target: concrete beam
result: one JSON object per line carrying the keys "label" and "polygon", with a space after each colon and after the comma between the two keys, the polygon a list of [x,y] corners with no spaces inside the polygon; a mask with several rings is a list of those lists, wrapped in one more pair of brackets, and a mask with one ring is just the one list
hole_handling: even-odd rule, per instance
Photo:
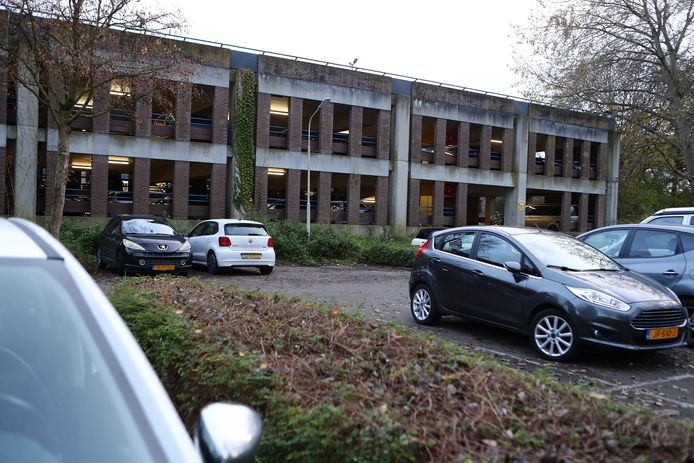
{"label": "concrete beam", "polygon": [[[392,123],[390,151],[390,168],[388,214],[390,223],[396,234],[404,234],[405,227],[407,226],[409,161],[410,117],[410,98],[403,95],[397,95],[393,97]],[[387,167],[385,176],[389,174]]]}
{"label": "concrete beam", "polygon": [[513,187],[505,196],[504,215],[504,225],[515,226],[524,226],[525,222],[525,215],[526,195],[529,179],[528,173],[529,163],[529,117],[519,115],[515,117],[514,128],[514,146],[511,172]]}
{"label": "concrete beam", "polygon": [[514,182],[512,172],[492,171],[482,171],[478,169],[470,168],[462,168],[451,166],[444,166],[420,164],[411,164],[411,178],[414,179],[436,181],[441,181],[455,183],[464,183],[496,186],[505,187],[514,187]]}
{"label": "concrete beam", "polygon": [[456,105],[448,103],[426,101],[414,98],[413,103],[412,114],[428,117],[445,119],[506,128],[513,128],[513,114]]}
{"label": "concrete beam", "polygon": [[258,92],[312,100],[321,101],[326,98],[330,98],[332,103],[336,103],[384,110],[391,110],[391,95],[383,93],[340,86],[263,74],[258,74]]}
{"label": "concrete beam", "polygon": [[38,159],[38,99],[29,89],[22,85],[17,85],[17,120],[16,127],[17,135],[14,172],[14,212],[16,216],[36,221],[36,214],[37,171]]}
{"label": "concrete beam", "polygon": [[601,143],[607,143],[608,139],[608,131],[600,129],[564,123],[548,120],[532,118],[530,122],[530,132],[539,133],[549,135],[553,135],[557,137],[562,137]]}
{"label": "concrete beam", "polygon": [[607,176],[605,192],[606,192],[605,205],[605,224],[609,225],[617,223],[618,194],[620,146],[620,138],[619,133],[612,130],[609,134],[609,140],[607,148],[607,167],[606,172]]}
{"label": "concrete beam", "polygon": [[566,191],[576,193],[599,194],[604,194],[606,186],[605,182],[597,181],[599,180],[577,179],[561,177],[528,176],[527,185],[527,189],[533,189],[559,191]]}
{"label": "concrete beam", "polygon": [[[388,160],[316,153],[311,152],[311,170],[336,173],[381,176],[388,176],[389,168]],[[304,152],[256,148],[256,167],[273,167],[290,169],[307,170],[307,156]]]}

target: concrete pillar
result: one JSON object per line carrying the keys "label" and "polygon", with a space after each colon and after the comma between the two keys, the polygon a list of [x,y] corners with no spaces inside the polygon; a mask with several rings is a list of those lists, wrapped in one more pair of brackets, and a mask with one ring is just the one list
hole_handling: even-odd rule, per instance
{"label": "concrete pillar", "polygon": [[395,234],[404,236],[407,223],[408,207],[408,194],[410,127],[410,97],[403,95],[394,95],[393,100],[393,109],[391,113],[393,120],[390,162],[390,170],[388,209],[389,220]]}
{"label": "concrete pillar", "polygon": [[568,178],[572,178],[573,158],[573,139],[569,138],[565,138],[564,143],[564,150],[563,171],[563,177]]}
{"label": "concrete pillar", "polygon": [[347,191],[348,204],[347,205],[347,223],[351,225],[359,225],[360,194],[361,192],[361,176],[357,174],[349,174],[348,180]]}
{"label": "concrete pillar", "polygon": [[456,185],[455,210],[455,226],[463,226],[467,225],[467,213],[468,191],[468,184],[464,183],[460,183]]}
{"label": "concrete pillar", "polygon": [[485,196],[485,225],[491,225],[492,223],[492,218],[494,210],[494,207],[495,197],[491,196],[487,196],[486,198]]}
{"label": "concrete pillar", "polygon": [[376,188],[375,194],[376,200],[374,214],[374,225],[387,225],[388,203],[389,178],[385,176],[378,176],[376,179]]}
{"label": "concrete pillar", "polygon": [[350,156],[361,156],[362,144],[363,120],[363,108],[358,106],[351,106],[350,111],[348,143],[348,151]]}
{"label": "concrete pillar", "polygon": [[442,227],[443,225],[444,190],[445,182],[441,181],[433,181],[432,202],[432,225],[435,227]]}
{"label": "concrete pillar", "polygon": [[226,196],[225,192],[226,184],[226,164],[220,164],[216,163],[212,165],[210,184],[210,195],[209,214],[211,218],[217,218],[224,217],[225,209],[225,202]]}
{"label": "concrete pillar", "polygon": [[584,140],[582,142],[581,156],[580,163],[581,167],[580,176],[581,179],[590,179],[590,160],[591,142]]}
{"label": "concrete pillar", "polygon": [[571,222],[570,212],[572,200],[572,192],[562,192],[560,219],[560,230],[563,232],[568,232],[572,231]]}
{"label": "concrete pillar", "polygon": [[584,233],[588,228],[588,220],[589,198],[589,193],[581,193],[579,199],[579,205],[578,209],[579,219],[579,232]]}
{"label": "concrete pillar", "polygon": [[[102,111],[106,108],[110,107],[111,103],[110,88],[110,84],[108,83],[94,89],[93,94],[93,104],[94,112],[98,113]],[[108,111],[93,118],[92,125],[92,131],[96,133],[105,133],[110,131],[110,112]]]}
{"label": "concrete pillar", "polygon": [[[189,183],[189,179],[190,163],[186,161],[174,161],[173,190],[173,203],[172,214],[174,219],[188,220]],[[210,204],[211,206],[212,198],[210,193]],[[211,217],[217,217],[211,214],[210,214]]]}
{"label": "concrete pillar", "polygon": [[320,121],[319,128],[318,152],[325,154],[332,154],[332,139],[334,115],[334,105],[331,101],[324,105],[319,114],[319,119]]}
{"label": "concrete pillar", "polygon": [[297,151],[301,151],[302,147],[302,132],[303,110],[303,99],[294,97],[290,97],[289,102],[288,132],[287,147],[288,150]]}
{"label": "concrete pillar", "polygon": [[[422,116],[418,115],[412,115],[411,118],[410,147],[410,163],[417,164],[421,163],[421,148],[422,126]],[[408,108],[409,111],[409,105]]]}
{"label": "concrete pillar", "polygon": [[148,214],[149,210],[150,200],[149,196],[150,174],[151,164],[149,158],[134,158],[133,179],[132,186],[133,190],[133,214]]}
{"label": "concrete pillar", "polygon": [[257,93],[257,100],[256,123],[256,146],[259,148],[269,148],[270,126],[270,117],[271,95],[266,93]]}
{"label": "concrete pillar", "polygon": [[611,130],[608,135],[606,176],[605,219],[605,224],[610,225],[615,224],[617,220],[619,168],[620,148],[620,134],[615,130]]}
{"label": "concrete pillar", "polygon": [[605,222],[605,209],[606,199],[605,195],[594,195],[595,199],[594,215],[594,219],[595,223],[593,224],[594,228],[598,228],[604,226]]}
{"label": "concrete pillar", "polygon": [[536,155],[537,138],[537,134],[533,132],[528,133],[527,152],[527,175],[535,175],[536,163],[535,159]]}
{"label": "concrete pillar", "polygon": [[505,194],[504,219],[504,224],[510,226],[525,226],[525,213],[527,182],[529,163],[529,154],[532,134],[529,130],[530,126],[530,118],[526,115],[516,115],[514,119],[514,143],[512,167],[512,171],[514,179],[514,187]]}
{"label": "concrete pillar", "polygon": [[262,213],[267,213],[268,191],[268,169],[265,167],[255,167],[254,197],[255,210]]}
{"label": "concrete pillar", "polygon": [[420,222],[419,212],[420,206],[420,180],[416,179],[410,179],[409,186],[408,213],[408,226],[418,226]]}
{"label": "concrete pillar", "polygon": [[54,192],[56,176],[57,160],[57,152],[53,150],[46,150],[46,173],[45,196],[45,203],[44,212],[54,208]]}
{"label": "concrete pillar", "polygon": [[331,223],[331,205],[332,173],[328,172],[320,172],[319,175],[318,189],[317,194],[318,194],[317,215],[317,222],[327,224]]}
{"label": "concrete pillar", "polygon": [[90,205],[90,213],[91,217],[106,217],[108,212],[108,156],[100,155],[92,155],[91,164]]}
{"label": "concrete pillar", "polygon": [[136,102],[135,109],[135,135],[139,137],[145,137],[147,138],[151,136],[152,118],[152,98],[148,96],[140,99]]}
{"label": "concrete pillar", "polygon": [[16,128],[17,132],[15,158],[14,189],[14,215],[34,221],[36,217],[37,168],[38,160],[38,100],[30,90],[23,85],[17,84],[16,101],[17,111]]}
{"label": "concrete pillar", "polygon": [[555,153],[556,149],[556,137],[553,135],[547,135],[545,145],[545,176],[549,177],[553,177],[554,175]]}
{"label": "concrete pillar", "polygon": [[293,169],[287,169],[286,174],[286,193],[285,206],[286,216],[287,220],[300,221],[300,190],[301,170]]}
{"label": "concrete pillar", "polygon": [[378,115],[377,142],[377,159],[389,159],[390,147],[391,123],[391,111],[383,110],[379,110]]}
{"label": "concrete pillar", "polygon": [[190,141],[191,121],[192,89],[192,84],[184,82],[177,83],[175,107],[175,132],[176,140],[183,141]]}
{"label": "concrete pillar", "polygon": [[215,86],[213,90],[212,124],[212,143],[219,144],[227,144],[228,140],[227,131],[229,112],[229,88],[227,87]]}
{"label": "concrete pillar", "polygon": [[600,143],[598,148],[597,167],[597,175],[596,179],[599,181],[605,181],[607,177],[606,173],[607,165],[607,154],[608,144],[604,143]]}
{"label": "concrete pillar", "polygon": [[491,139],[492,127],[487,125],[482,125],[480,133],[480,151],[479,170],[490,170],[491,152]]}
{"label": "concrete pillar", "polygon": [[504,128],[502,131],[502,163],[501,170],[505,172],[509,172],[512,170],[513,160],[513,141],[514,137],[513,133],[513,129]]}
{"label": "concrete pillar", "polygon": [[[7,123],[7,102],[8,88],[7,67],[4,65],[0,67],[0,102],[3,102],[0,105],[0,125],[3,125]],[[6,24],[2,24],[5,22],[0,19],[0,36],[4,36],[7,32],[6,28]],[[4,148],[5,145],[5,140],[0,140]],[[2,214],[2,209],[0,209],[0,214]],[[4,40],[0,39],[0,43]]]}
{"label": "concrete pillar", "polygon": [[0,216],[7,214],[7,205],[6,176],[6,153],[5,140],[0,140]]}
{"label": "concrete pillar", "polygon": [[435,151],[434,160],[434,164],[439,165],[445,165],[446,128],[446,119],[437,118],[435,121],[434,140]]}
{"label": "concrete pillar", "polygon": [[457,160],[457,167],[468,167],[469,155],[469,148],[470,126],[469,122],[460,122],[458,126],[458,137]]}

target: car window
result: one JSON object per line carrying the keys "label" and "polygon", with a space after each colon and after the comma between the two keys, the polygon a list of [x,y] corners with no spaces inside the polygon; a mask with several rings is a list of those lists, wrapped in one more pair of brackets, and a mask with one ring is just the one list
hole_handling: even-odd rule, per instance
{"label": "car window", "polygon": [[125,234],[147,234],[170,235],[175,235],[176,233],[174,229],[170,225],[155,219],[136,218],[132,219],[124,219],[121,225],[121,231]]}
{"label": "car window", "polygon": [[202,234],[205,236],[208,236],[216,234],[219,229],[219,225],[215,222],[207,222],[204,230]]}
{"label": "car window", "polygon": [[478,260],[488,263],[501,266],[506,262],[514,262],[523,263],[523,254],[517,248],[507,241],[495,235],[484,233],[481,236],[476,256]]}
{"label": "car window", "polygon": [[207,222],[203,222],[198,225],[190,232],[189,236],[191,237],[195,237],[203,235],[203,232],[207,224]]}
{"label": "car window", "polygon": [[472,246],[475,236],[475,232],[455,232],[453,233],[449,233],[438,238],[436,248],[441,250],[441,251],[465,257],[469,257]]}
{"label": "car window", "polygon": [[230,236],[267,236],[268,234],[264,227],[258,224],[244,223],[237,223],[233,224],[226,224],[224,227],[224,234]]}
{"label": "car window", "polygon": [[88,310],[69,277],[61,261],[3,264],[0,258],[0,392],[0,416],[23,416],[25,426],[0,427],[0,461],[83,462],[95,461],[113,463],[129,461],[147,462],[158,460],[151,455],[145,435],[151,435],[151,431],[143,421],[140,406],[132,402],[129,386],[122,377],[124,373],[115,362],[100,333],[95,331],[94,322],[85,315]]}
{"label": "car window", "polygon": [[680,233],[680,238],[683,250],[683,252],[689,252],[694,250],[694,235],[686,233]]}
{"label": "car window", "polygon": [[611,229],[605,231],[592,234],[584,239],[584,242],[606,254],[611,257],[616,257],[619,255],[622,248],[629,233],[629,229]]}
{"label": "car window", "polygon": [[662,217],[657,217],[649,221],[648,223],[653,224],[682,224],[683,222],[684,217],[682,216],[664,216]]}
{"label": "car window", "polygon": [[110,220],[106,226],[104,231],[106,235],[112,235],[115,229],[118,222],[118,218],[115,218]]}
{"label": "car window", "polygon": [[634,258],[651,258],[668,257],[676,254],[678,250],[678,242],[677,233],[673,232],[656,230],[637,230],[635,233],[627,255],[627,257]]}

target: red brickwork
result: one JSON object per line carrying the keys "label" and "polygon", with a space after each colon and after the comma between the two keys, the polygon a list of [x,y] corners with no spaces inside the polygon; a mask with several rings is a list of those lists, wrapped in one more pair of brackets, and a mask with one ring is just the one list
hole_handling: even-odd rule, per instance
{"label": "red brickwork", "polygon": [[286,216],[287,220],[300,221],[300,187],[301,171],[296,169],[287,169],[286,176],[286,195],[285,206]]}
{"label": "red brickwork", "polygon": [[[0,66],[0,124],[7,124],[7,101],[8,87],[7,70],[6,66]],[[0,28],[0,34],[5,34],[6,30]],[[0,209],[0,214],[2,214],[4,210]]]}
{"label": "red brickwork", "polygon": [[303,107],[303,99],[294,97],[291,97],[289,104],[289,115],[288,132],[287,149],[294,151],[301,151],[302,143],[302,129]]}
{"label": "red brickwork", "polygon": [[579,215],[579,232],[583,232],[587,231],[588,227],[588,220],[589,198],[589,193],[580,193],[578,213]]}
{"label": "red brickwork", "polygon": [[136,157],[134,160],[132,189],[133,195],[133,214],[148,214],[150,201],[149,195],[150,173],[151,166],[150,159]]}
{"label": "red brickwork", "polygon": [[535,157],[537,142],[537,134],[533,132],[529,132],[528,135],[527,160],[527,171],[528,175],[535,175]]}
{"label": "red brickwork", "polygon": [[458,144],[457,165],[460,167],[468,167],[469,156],[468,154],[469,150],[470,123],[464,122],[460,122],[458,126]]}
{"label": "red brickwork", "polygon": [[391,127],[391,112],[386,110],[379,110],[378,116],[377,147],[377,155],[378,159],[389,159],[390,155]]}
{"label": "red brickwork", "polygon": [[420,180],[416,179],[410,179],[409,189],[408,206],[408,226],[419,226],[419,206],[420,184]]}
{"label": "red brickwork", "polygon": [[603,227],[605,224],[605,203],[606,199],[605,195],[594,195],[595,200],[594,217],[595,222],[592,227],[596,228]]}
{"label": "red brickwork", "polygon": [[545,175],[549,177],[553,177],[554,175],[555,160],[556,142],[556,137],[552,135],[547,135],[546,139],[545,150]]}
{"label": "red brickwork", "polygon": [[329,102],[324,105],[319,114],[320,122],[319,127],[319,140],[318,145],[320,153],[328,154],[332,154],[332,135],[333,129],[334,107],[334,103]]}
{"label": "red brickwork", "polygon": [[185,141],[190,141],[191,123],[192,86],[190,83],[182,82],[177,83],[175,107],[175,130],[176,140]]}
{"label": "red brickwork", "polygon": [[174,164],[173,187],[173,209],[172,214],[174,219],[180,219],[184,220],[188,219],[189,180],[190,163],[186,161],[175,161]]}
{"label": "red brickwork", "polygon": [[410,145],[410,162],[416,164],[421,163],[421,147],[422,125],[422,116],[418,115],[412,115],[411,118]]}
{"label": "red brickwork", "polygon": [[229,109],[229,91],[228,87],[214,87],[213,97],[212,132],[212,143],[219,144],[227,144],[227,128]]}
{"label": "red brickwork", "polygon": [[350,111],[348,145],[348,151],[351,156],[361,156],[362,146],[363,120],[363,108],[358,106],[351,106]]}
{"label": "red brickwork", "polygon": [[254,195],[254,200],[255,208],[258,212],[267,213],[268,180],[268,169],[265,167],[256,167],[255,170]]}
{"label": "red brickwork", "polygon": [[561,207],[560,229],[564,232],[568,232],[571,231],[571,220],[570,213],[572,196],[572,192],[562,192]]}
{"label": "red brickwork", "polygon": [[455,203],[455,226],[463,226],[467,225],[467,212],[468,190],[468,184],[462,183],[457,184]]}
{"label": "red brickwork", "polygon": [[106,217],[108,212],[108,156],[98,155],[92,155],[92,159],[91,164],[92,168],[91,173],[90,196],[90,213],[92,217]]}
{"label": "red brickwork", "polygon": [[433,181],[432,208],[432,223],[434,227],[442,227],[443,225],[444,192],[444,187],[445,183],[442,181]]}
{"label": "red brickwork", "polygon": [[358,225],[359,223],[361,184],[361,176],[357,174],[349,174],[347,189],[347,196],[348,200],[347,209],[347,223],[351,225]]}
{"label": "red brickwork", "polygon": [[514,133],[513,129],[504,128],[502,131],[502,163],[501,170],[505,172],[509,172],[512,170],[513,158]]}
{"label": "red brickwork", "polygon": [[7,214],[7,203],[6,196],[7,198],[6,183],[6,147],[0,147],[0,215]]}
{"label": "red brickwork", "polygon": [[491,161],[491,141],[492,127],[485,125],[481,127],[480,136],[481,136],[480,143],[480,157],[479,166],[480,170],[489,170]]}
{"label": "red brickwork", "polygon": [[266,93],[257,93],[256,134],[256,146],[259,148],[269,148],[270,124],[271,95]]}
{"label": "red brickwork", "polygon": [[[110,106],[111,102],[109,83],[98,88],[94,89],[93,100],[93,104],[94,112],[97,113]],[[92,124],[92,131],[99,133],[109,132],[110,128],[110,112],[105,113],[95,117]]]}
{"label": "red brickwork", "polygon": [[146,97],[136,101],[135,112],[135,136],[150,138],[151,134],[152,122],[151,123],[152,115],[152,97]]}
{"label": "red brickwork", "polygon": [[386,225],[388,217],[388,205],[389,197],[388,199],[389,185],[389,177],[385,176],[378,176],[376,179],[376,190],[375,194],[376,198],[374,224],[377,225]]}
{"label": "red brickwork", "polygon": [[45,202],[45,211],[54,209],[54,190],[57,162],[57,151],[46,151],[46,182],[45,189],[46,187]]}
{"label": "red brickwork", "polygon": [[318,195],[318,199],[317,222],[322,223],[330,223],[331,219],[331,193],[332,173],[328,172],[319,172]]}
{"label": "red brickwork", "polygon": [[563,168],[563,177],[570,178],[572,177],[573,157],[573,139],[567,137],[564,142],[564,146],[563,153],[564,151]]}
{"label": "red brickwork", "polygon": [[445,119],[437,118],[435,121],[434,138],[435,150],[434,163],[438,165],[445,165],[445,161],[446,131],[446,126],[447,122]]}
{"label": "red brickwork", "polygon": [[[597,170],[598,168],[597,175],[597,180],[602,181],[606,180],[607,160],[607,143],[600,143],[598,149]],[[604,203],[604,196],[603,201]]]}
{"label": "red brickwork", "polygon": [[580,163],[581,167],[580,176],[581,179],[590,179],[590,160],[591,142],[583,140],[582,143],[581,156]]}
{"label": "red brickwork", "polygon": [[225,218],[226,190],[226,164],[218,164],[216,163],[212,165],[210,184],[210,196],[209,213],[211,218]]}

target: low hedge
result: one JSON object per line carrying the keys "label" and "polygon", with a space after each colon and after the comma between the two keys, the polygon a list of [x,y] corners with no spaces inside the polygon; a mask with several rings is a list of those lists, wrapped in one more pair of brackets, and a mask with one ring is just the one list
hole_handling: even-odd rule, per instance
{"label": "low hedge", "polygon": [[431,336],[345,314],[338,309],[306,304],[296,299],[291,300],[175,277],[129,279],[110,289],[110,298],[130,327],[161,378],[187,426],[191,428],[201,406],[214,401],[236,401],[254,406],[264,419],[258,458],[262,462],[529,461],[690,461],[694,456],[694,427],[691,422],[681,422],[619,405],[599,394],[555,382],[547,373],[520,373],[486,357],[468,355],[460,346]]}

